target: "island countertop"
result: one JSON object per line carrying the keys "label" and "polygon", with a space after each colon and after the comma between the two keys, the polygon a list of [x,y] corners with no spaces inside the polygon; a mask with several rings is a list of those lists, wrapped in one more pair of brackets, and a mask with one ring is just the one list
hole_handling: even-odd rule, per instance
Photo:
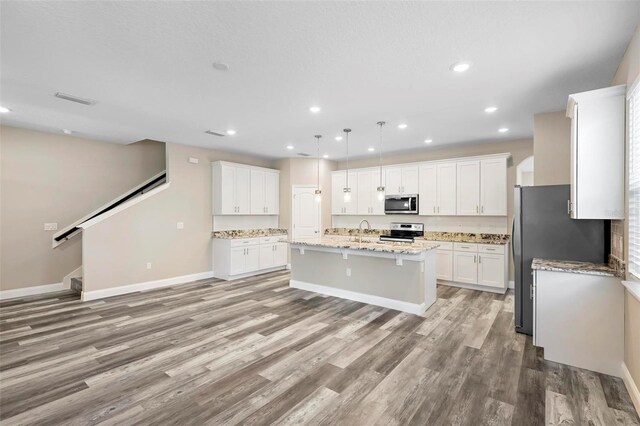
{"label": "island countertop", "polygon": [[357,238],[340,236],[328,236],[326,235],[322,237],[294,239],[288,242],[293,245],[304,245],[314,247],[322,247],[348,249],[388,253],[415,255],[437,248],[437,244],[430,244],[423,241],[411,243],[384,241],[378,241],[364,240],[358,243]]}

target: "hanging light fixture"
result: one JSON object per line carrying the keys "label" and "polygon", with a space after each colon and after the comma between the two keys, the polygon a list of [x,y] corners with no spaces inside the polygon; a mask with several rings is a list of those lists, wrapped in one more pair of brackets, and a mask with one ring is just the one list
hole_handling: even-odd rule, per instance
{"label": "hanging light fixture", "polygon": [[317,139],[317,187],[315,191],[315,199],[317,203],[320,203],[322,198],[322,192],[320,188],[320,141],[321,135],[317,135],[313,136]]}
{"label": "hanging light fixture", "polygon": [[380,130],[379,156],[379,174],[380,180],[379,185],[377,188],[377,197],[379,201],[383,201],[385,196],[385,188],[383,185],[383,181],[382,158],[382,127],[386,124],[383,120],[376,123],[379,126]]}
{"label": "hanging light fixture", "polygon": [[346,159],[347,165],[346,172],[346,184],[343,189],[344,197],[344,202],[350,202],[351,198],[351,189],[349,186],[349,180],[348,182],[349,176],[349,134],[352,130],[347,128],[343,130],[346,135]]}

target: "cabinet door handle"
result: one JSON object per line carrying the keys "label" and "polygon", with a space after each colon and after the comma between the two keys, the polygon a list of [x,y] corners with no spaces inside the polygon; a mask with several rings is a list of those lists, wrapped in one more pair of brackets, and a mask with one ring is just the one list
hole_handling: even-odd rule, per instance
{"label": "cabinet door handle", "polygon": [[478,262],[480,265],[481,261],[481,257],[482,256],[478,255]]}
{"label": "cabinet door handle", "polygon": [[474,263],[476,263],[476,255],[474,255]]}
{"label": "cabinet door handle", "polygon": [[476,206],[476,213],[479,213],[479,208],[480,207]]}
{"label": "cabinet door handle", "polygon": [[481,206],[481,213],[484,213],[484,206]]}
{"label": "cabinet door handle", "polygon": [[438,205],[437,210],[439,214],[440,212],[440,208]]}

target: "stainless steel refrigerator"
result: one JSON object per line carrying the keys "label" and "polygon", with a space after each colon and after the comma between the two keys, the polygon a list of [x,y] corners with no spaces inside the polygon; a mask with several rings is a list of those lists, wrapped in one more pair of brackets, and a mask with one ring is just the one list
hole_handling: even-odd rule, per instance
{"label": "stainless steel refrigerator", "polygon": [[532,287],[533,279],[531,265],[533,258],[598,262],[604,262],[609,253],[610,244],[609,240],[610,228],[609,222],[604,220],[578,220],[569,218],[568,203],[570,196],[570,185],[565,185],[546,186],[515,187],[514,200],[514,214],[512,236],[515,282],[515,328],[517,332],[532,335],[533,329],[533,302]]}

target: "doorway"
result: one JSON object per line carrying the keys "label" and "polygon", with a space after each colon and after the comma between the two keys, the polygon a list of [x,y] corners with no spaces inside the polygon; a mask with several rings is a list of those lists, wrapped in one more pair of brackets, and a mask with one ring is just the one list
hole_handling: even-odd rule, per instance
{"label": "doorway", "polygon": [[294,185],[292,188],[292,239],[303,238],[321,237],[321,203],[316,202],[315,197],[316,186],[304,186]]}

